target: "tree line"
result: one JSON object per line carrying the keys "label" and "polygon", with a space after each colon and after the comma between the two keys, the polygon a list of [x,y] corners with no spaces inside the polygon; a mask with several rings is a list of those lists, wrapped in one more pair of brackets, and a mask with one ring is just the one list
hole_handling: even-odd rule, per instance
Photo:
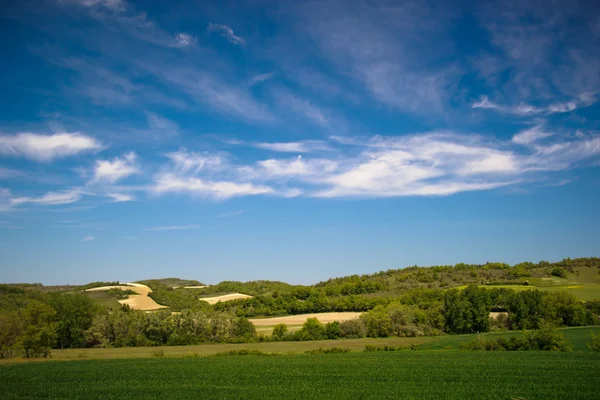
{"label": "tree line", "polygon": [[[535,290],[516,291],[502,288],[483,288],[473,285],[462,290],[416,289],[381,302],[376,298],[370,303],[360,303],[359,311],[365,311],[358,320],[337,323],[321,324],[317,319],[309,319],[300,330],[290,333],[285,325],[277,325],[270,336],[258,335],[254,326],[243,314],[251,307],[261,306],[279,313],[290,312],[285,307],[293,301],[315,307],[327,297],[322,295],[315,299],[312,292],[280,295],[244,300],[249,306],[237,307],[238,316],[226,307],[216,305],[197,310],[187,310],[177,313],[167,310],[150,313],[132,310],[125,306],[114,310],[102,307],[86,296],[78,294],[47,293],[0,284],[0,357],[23,355],[27,357],[47,357],[53,348],[105,347],[179,345],[213,342],[239,342],[400,336],[404,337],[485,332],[492,330],[509,330],[538,329],[546,324],[552,326],[575,326],[599,324],[600,301],[580,302],[567,292],[542,292]],[[356,296],[344,296],[349,305],[356,306]],[[499,318],[489,318],[492,310],[503,312]],[[327,307],[310,310],[328,311]],[[300,301],[297,296],[306,297]]]}

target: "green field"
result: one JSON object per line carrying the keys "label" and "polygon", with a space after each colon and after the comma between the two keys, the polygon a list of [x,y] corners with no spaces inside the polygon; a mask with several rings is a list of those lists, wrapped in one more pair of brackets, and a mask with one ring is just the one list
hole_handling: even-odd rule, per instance
{"label": "green field", "polygon": [[[591,327],[579,327],[563,328],[558,330],[572,343],[573,352],[587,352],[591,351],[587,345],[590,341],[590,332],[600,333],[600,326],[595,326]],[[433,339],[419,346],[420,349],[428,350],[433,349],[437,350],[446,349],[457,349],[461,343],[471,341],[475,339],[478,335],[444,335]],[[493,340],[501,337],[508,338],[521,335],[521,331],[507,331],[505,332],[497,332],[480,334],[486,340]]]}
{"label": "green field", "polygon": [[306,399],[316,398],[355,399],[485,399],[597,399],[600,382],[600,355],[595,353],[416,351],[415,351],[355,353],[320,355],[256,356],[226,356],[218,357],[59,361],[0,365],[0,385],[3,399],[32,398],[60,398],[83,399],[117,398],[140,399],[183,399],[200,398],[204,399],[265,398]]}
{"label": "green field", "polygon": [[[461,343],[476,339],[477,335],[446,335],[437,337],[399,338],[401,337],[349,339],[294,342],[275,342],[231,344],[208,344],[181,346],[143,347],[102,348],[52,350],[52,360],[112,359],[125,358],[150,358],[155,357],[155,353],[160,352],[165,357],[210,356],[225,351],[244,349],[257,350],[269,353],[300,353],[320,348],[342,347],[347,348],[354,352],[362,352],[366,345],[383,347],[384,346],[407,347],[413,345],[422,350],[434,350],[457,349]],[[560,330],[573,345],[573,350],[577,352],[589,352],[587,345],[590,340],[590,332],[600,332],[600,326],[584,327],[564,328]],[[487,340],[521,335],[519,331],[502,332],[481,334]],[[4,363],[13,363],[13,361],[5,359]]]}

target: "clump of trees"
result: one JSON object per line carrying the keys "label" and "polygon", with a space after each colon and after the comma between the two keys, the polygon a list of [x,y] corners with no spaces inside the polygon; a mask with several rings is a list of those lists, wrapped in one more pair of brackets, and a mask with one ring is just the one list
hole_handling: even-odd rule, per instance
{"label": "clump of trees", "polygon": [[572,345],[564,335],[557,332],[554,326],[549,323],[542,323],[537,330],[523,332],[522,337],[511,337],[510,339],[500,338],[493,340],[485,340],[479,336],[476,340],[461,344],[460,348],[464,350],[506,351],[528,350],[557,351],[566,352],[572,350]]}

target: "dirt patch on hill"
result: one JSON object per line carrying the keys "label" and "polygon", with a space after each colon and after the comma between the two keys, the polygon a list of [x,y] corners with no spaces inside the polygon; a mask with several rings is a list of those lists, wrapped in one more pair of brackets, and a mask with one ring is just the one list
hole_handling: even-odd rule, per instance
{"label": "dirt patch on hill", "polygon": [[253,296],[243,294],[239,293],[232,293],[234,294],[229,294],[220,296],[212,297],[200,298],[199,300],[208,302],[210,304],[215,304],[219,302],[226,301],[228,301],[240,299],[252,298]]}
{"label": "dirt patch on hill", "polygon": [[130,290],[139,294],[137,295],[131,295],[126,299],[117,301],[121,304],[128,305],[133,309],[148,311],[161,309],[163,308],[167,308],[167,306],[160,305],[147,295],[153,291],[146,285],[135,283],[126,283],[125,285],[107,286],[88,289],[87,291],[105,291],[117,288],[123,290]]}
{"label": "dirt patch on hill", "polygon": [[361,314],[360,312],[332,312],[328,313],[321,313],[305,314],[271,318],[251,319],[249,320],[256,326],[270,326],[278,324],[286,324],[290,325],[297,324],[302,324],[309,318],[317,318],[322,323],[326,323],[336,321],[340,322],[358,319]]}

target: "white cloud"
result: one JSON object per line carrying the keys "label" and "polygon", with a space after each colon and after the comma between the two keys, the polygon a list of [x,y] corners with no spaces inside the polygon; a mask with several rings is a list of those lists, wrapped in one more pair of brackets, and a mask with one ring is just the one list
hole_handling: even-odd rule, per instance
{"label": "white cloud", "polygon": [[156,135],[173,136],[178,135],[179,131],[179,125],[175,122],[151,112],[146,112],[146,117],[148,125],[152,134]]}
{"label": "white cloud", "polygon": [[178,151],[165,154],[165,156],[171,160],[174,165],[176,170],[179,172],[187,173],[188,172],[197,173],[202,170],[218,170],[224,167],[226,161],[220,156],[216,155],[212,155],[206,152],[202,154],[194,153],[183,148]]}
{"label": "white cloud", "polygon": [[0,179],[9,179],[13,178],[22,177],[26,175],[22,172],[17,170],[4,168],[0,167]]}
{"label": "white cloud", "polygon": [[126,9],[126,5],[124,1],[120,0],[61,0],[63,1],[77,3],[83,6],[90,7],[101,6],[113,11],[123,11]]}
{"label": "white cloud", "polygon": [[134,201],[135,197],[131,195],[127,194],[119,193],[108,193],[106,196],[112,199],[112,202],[125,202]]}
{"label": "white cloud", "polygon": [[537,126],[530,129],[525,130],[513,136],[512,142],[523,145],[528,145],[541,139],[552,136],[552,133],[544,132],[541,126]]}
{"label": "white cloud", "polygon": [[43,135],[32,133],[21,133],[14,135],[0,135],[0,154],[7,155],[24,156],[31,159],[42,162],[47,162],[57,158],[71,156],[84,152],[97,151],[102,149],[102,145],[94,138],[76,133],[59,133],[51,135]]}
{"label": "white cloud", "polygon": [[95,240],[95,236],[89,235],[85,236],[81,241],[84,242],[91,241]]}
{"label": "white cloud", "polygon": [[262,185],[255,185],[251,183],[241,183],[230,181],[214,181],[191,177],[181,177],[171,174],[161,174],[156,177],[155,184],[152,189],[154,193],[158,194],[171,193],[187,193],[194,194],[221,199],[225,199],[235,197],[253,195],[268,194],[276,192],[272,188]]}
{"label": "white cloud", "polygon": [[186,230],[197,229],[201,228],[201,225],[193,224],[189,225],[185,225],[167,226],[161,226],[143,229],[141,230],[144,231],[165,231],[182,230]]}
{"label": "white cloud", "polygon": [[595,98],[589,94],[581,94],[577,99],[562,103],[555,103],[544,106],[536,106],[525,103],[521,103],[515,106],[504,106],[491,101],[487,96],[483,96],[480,100],[471,105],[472,108],[489,109],[496,110],[503,113],[521,116],[530,116],[539,114],[546,115],[550,115],[556,113],[565,113],[570,112],[579,108],[591,106],[595,102]]}
{"label": "white cloud", "polygon": [[110,183],[114,183],[119,180],[123,179],[134,174],[139,174],[140,172],[139,168],[136,164],[137,155],[133,152],[131,152],[120,158],[118,156],[111,161],[105,160],[98,160],[95,165],[93,182],[105,181]]}
{"label": "white cloud", "polygon": [[270,73],[259,74],[252,77],[249,82],[248,84],[249,86],[253,86],[259,83],[272,79],[275,74],[274,72],[270,72]]}
{"label": "white cloud", "polygon": [[239,170],[244,174],[255,177],[266,178],[325,175],[336,170],[338,165],[335,161],[323,159],[304,160],[301,155],[291,159],[270,159],[257,162],[255,167],[243,167]]}
{"label": "white cloud", "polygon": [[329,151],[333,149],[324,142],[319,140],[306,140],[308,141],[292,142],[281,142],[267,143],[269,142],[255,143],[251,144],[252,146],[263,149],[278,152],[306,153],[317,151]]}
{"label": "white cloud", "polygon": [[330,117],[326,114],[328,113],[311,102],[298,96],[287,90],[281,89],[277,89],[273,91],[278,107],[289,110],[298,115],[299,115],[315,124],[325,127],[329,125],[330,121]]}
{"label": "white cloud", "polygon": [[74,189],[60,192],[49,192],[40,197],[14,197],[10,199],[11,205],[16,206],[29,203],[31,204],[48,205],[57,205],[68,204],[73,203],[78,201],[82,198],[83,194],[80,190]]}
{"label": "white cloud", "polygon": [[246,212],[242,210],[240,210],[238,211],[225,212],[220,214],[219,213],[219,218],[229,218],[244,214]]}
{"label": "white cloud", "polygon": [[244,39],[240,37],[235,35],[233,30],[228,26],[226,25],[209,23],[207,30],[210,32],[218,32],[228,39],[229,42],[236,45],[243,46],[245,43]]}
{"label": "white cloud", "polygon": [[190,46],[196,43],[197,39],[191,35],[186,33],[179,33],[175,36],[174,40],[177,46],[180,47],[185,47]]}

